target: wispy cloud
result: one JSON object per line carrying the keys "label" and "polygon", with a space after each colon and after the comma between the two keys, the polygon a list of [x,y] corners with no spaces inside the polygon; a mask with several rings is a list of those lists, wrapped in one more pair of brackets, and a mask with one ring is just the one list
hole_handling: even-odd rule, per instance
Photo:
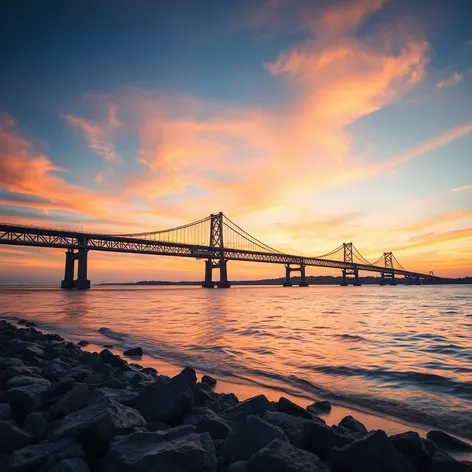
{"label": "wispy cloud", "polygon": [[465,190],[472,189],[472,184],[470,185],[465,185],[461,186],[451,189],[451,192],[460,192]]}
{"label": "wispy cloud", "polygon": [[451,76],[448,77],[438,82],[436,85],[437,88],[440,89],[447,87],[451,87],[456,85],[460,83],[463,80],[464,76],[463,74],[456,71],[454,71]]}

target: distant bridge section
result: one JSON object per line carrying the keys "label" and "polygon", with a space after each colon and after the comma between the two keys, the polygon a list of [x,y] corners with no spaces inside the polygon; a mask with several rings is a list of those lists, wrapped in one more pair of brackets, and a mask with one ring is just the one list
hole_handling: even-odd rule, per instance
{"label": "distant bridge section", "polygon": [[[230,288],[227,267],[228,261],[242,261],[281,264],[285,266],[285,277],[284,286],[292,286],[291,272],[300,272],[300,286],[307,286],[306,277],[306,267],[313,266],[340,269],[342,273],[342,285],[359,285],[359,271],[375,272],[381,274],[381,284],[395,285],[397,276],[408,278],[413,283],[428,283],[439,282],[441,278],[434,276],[432,272],[428,274],[405,270],[391,252],[384,252],[378,260],[371,263],[362,256],[352,243],[344,243],[329,253],[315,257],[308,257],[284,253],[263,243],[245,231],[220,212],[183,226],[166,230],[152,232],[116,235],[88,233],[9,224],[0,224],[0,244],[56,248],[66,249],[64,278],[60,287],[67,289],[88,289],[91,285],[87,275],[88,251],[102,251],[184,257],[205,259],[205,274],[202,286],[208,288]],[[219,270],[219,281],[213,281],[213,269]],[[75,268],[77,260],[77,277]]]}

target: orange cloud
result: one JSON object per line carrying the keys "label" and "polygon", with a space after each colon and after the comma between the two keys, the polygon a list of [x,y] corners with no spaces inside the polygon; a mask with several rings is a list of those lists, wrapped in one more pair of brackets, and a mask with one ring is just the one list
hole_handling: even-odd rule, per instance
{"label": "orange cloud", "polygon": [[472,211],[454,211],[456,212],[446,213],[430,219],[424,222],[409,226],[397,228],[390,229],[389,231],[394,231],[400,233],[409,233],[418,231],[422,231],[429,228],[447,223],[450,223],[455,221],[459,221],[463,219],[472,219]]}
{"label": "orange cloud", "polygon": [[454,71],[451,76],[448,77],[438,82],[436,85],[437,88],[440,89],[447,87],[451,87],[461,83],[464,77],[463,74],[456,71]]}
{"label": "orange cloud", "polygon": [[417,236],[411,238],[409,244],[406,246],[396,248],[395,251],[409,250],[432,245],[445,243],[446,242],[459,240],[472,238],[472,228],[466,228],[457,230],[440,233],[435,233]]}

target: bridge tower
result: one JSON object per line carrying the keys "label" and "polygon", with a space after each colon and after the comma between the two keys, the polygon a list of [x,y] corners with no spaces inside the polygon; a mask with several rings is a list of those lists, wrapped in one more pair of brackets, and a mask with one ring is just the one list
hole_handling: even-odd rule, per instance
{"label": "bridge tower", "polygon": [[353,246],[352,242],[348,243],[343,243],[344,259],[345,263],[353,264],[355,266],[352,268],[346,268],[342,269],[342,279],[341,286],[349,286],[349,280],[353,280],[353,286],[361,286],[361,283],[359,281],[358,269],[355,265],[353,255]]}
{"label": "bridge tower", "polygon": [[[230,286],[227,275],[227,259],[224,258],[224,248],[223,225],[223,212],[219,212],[218,214],[210,214],[210,246],[215,249],[218,255],[216,259],[209,257],[205,262],[205,279],[202,285],[205,288],[213,288],[216,286],[219,288],[229,288]],[[219,282],[213,282],[212,276],[213,268],[218,268],[220,272],[220,278]]]}
{"label": "bridge tower", "polygon": [[386,270],[381,272],[381,280],[380,285],[386,285],[386,280],[390,280],[389,284],[393,286],[397,285],[395,279],[395,274],[393,264],[393,252],[384,252],[383,256],[384,260],[384,265]]}
{"label": "bridge tower", "polygon": [[295,267],[292,267],[290,263],[285,265],[286,273],[285,280],[283,286],[286,287],[292,287],[291,276],[291,272],[300,272],[300,282],[299,286],[302,287],[307,287],[309,286],[306,280],[305,263],[301,260],[299,265]]}
{"label": "bridge tower", "polygon": [[[85,290],[90,288],[90,281],[87,277],[87,268],[88,250],[86,247],[87,241],[85,236],[81,236],[78,238],[79,248],[76,252],[74,249],[68,249],[65,254],[66,255],[65,264],[65,272],[64,279],[61,283],[61,288],[66,289],[74,289]],[[75,265],[76,259],[78,263],[77,279],[74,281]]]}

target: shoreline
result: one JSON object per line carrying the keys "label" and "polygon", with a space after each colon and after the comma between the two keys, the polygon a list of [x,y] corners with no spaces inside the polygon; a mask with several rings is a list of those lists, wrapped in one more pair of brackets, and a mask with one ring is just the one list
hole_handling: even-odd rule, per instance
{"label": "shoreline", "polygon": [[[472,471],[472,464],[454,459],[451,452],[462,459],[471,456],[472,446],[441,432],[429,432],[427,440],[412,432],[390,435],[366,421],[367,425],[352,416],[344,416],[339,423],[328,427],[347,411],[335,405],[332,416],[320,414],[326,404],[318,402],[308,407],[308,399],[279,398],[276,389],[265,396],[257,385],[238,384],[199,375],[189,366],[176,375],[171,364],[160,363],[160,373],[149,365],[154,359],[147,356],[122,358],[105,348],[98,354],[92,344],[82,348],[56,334],[43,333],[32,327],[18,327],[2,319],[0,323],[0,469],[8,472],[49,471],[126,471],[165,470],[214,471],[301,470],[347,472],[360,470],[419,471]],[[226,392],[242,388],[240,396]],[[252,397],[243,401],[244,392]]]}

